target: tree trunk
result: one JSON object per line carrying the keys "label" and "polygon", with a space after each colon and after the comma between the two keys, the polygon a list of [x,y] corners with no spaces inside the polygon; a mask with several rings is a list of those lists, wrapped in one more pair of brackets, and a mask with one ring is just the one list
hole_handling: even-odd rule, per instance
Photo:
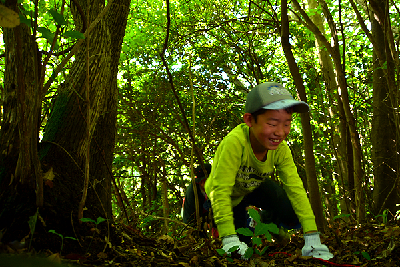
{"label": "tree trunk", "polygon": [[[381,214],[386,208],[394,215],[399,208],[395,206],[400,200],[398,193],[399,179],[398,155],[399,149],[398,140],[398,128],[396,128],[396,118],[395,107],[391,104],[398,102],[392,100],[397,98],[391,93],[398,90],[389,87],[395,85],[394,76],[392,72],[395,68],[389,68],[395,64],[388,50],[389,44],[388,32],[383,21],[387,21],[386,15],[382,16],[383,12],[377,12],[376,16],[378,20],[375,19],[375,13],[372,14],[372,34],[375,41],[374,48],[373,98],[373,115],[371,135],[372,151],[372,159],[374,166],[374,188],[373,195],[375,216]],[[385,5],[386,1],[373,1],[373,10],[385,10]],[[381,63],[385,59],[387,64],[386,73]],[[382,55],[383,59],[376,55]]]}
{"label": "tree trunk", "polygon": [[[38,223],[36,228],[43,231],[36,239],[35,245],[45,248],[53,246],[45,234],[50,228],[65,236],[80,236],[87,226],[77,221],[79,203],[83,193],[83,172],[85,161],[87,145],[90,144],[90,177],[87,198],[85,204],[84,217],[95,220],[99,217],[107,218],[112,223],[111,202],[111,166],[113,159],[113,151],[115,142],[117,101],[117,73],[122,41],[124,36],[127,18],[129,10],[130,0],[113,0],[106,15],[100,20],[90,34],[89,86],[90,90],[90,123],[86,119],[86,111],[87,103],[84,97],[86,88],[86,49],[84,45],[79,48],[65,83],[58,88],[58,93],[53,109],[45,127],[44,140],[40,148],[40,152],[44,173],[56,175],[52,180],[46,180],[44,191],[44,207],[38,211],[46,224]],[[84,13],[78,13],[76,6],[72,7],[77,29],[81,31],[83,22],[87,16],[87,0],[78,1]],[[94,0],[90,4],[90,9],[88,23],[93,22],[97,16],[104,8],[104,1]],[[9,225],[8,232],[15,239],[21,238],[29,233],[27,220],[21,220],[26,226],[14,230],[15,225]],[[90,137],[88,141],[86,130],[90,126]],[[104,229],[108,223],[104,223],[98,227]],[[72,249],[76,242],[71,246],[65,246],[65,249]],[[24,232],[19,235],[12,235],[16,231]],[[36,211],[36,206],[25,204],[27,206],[33,206],[32,210]],[[109,230],[103,234],[111,234]],[[33,215],[32,211],[29,216]]]}
{"label": "tree trunk", "polygon": [[[316,223],[319,231],[324,232],[325,226],[325,221],[322,210],[322,206],[318,183],[315,168],[315,160],[313,152],[313,147],[312,132],[310,122],[310,117],[308,113],[301,113],[301,120],[304,139],[305,161],[307,181],[311,205],[316,218]],[[282,9],[282,32],[281,37],[282,45],[287,61],[301,100],[306,102],[306,95],[303,80],[301,76],[297,65],[293,55],[289,41],[289,24],[287,12],[287,1],[283,0],[281,5]]]}
{"label": "tree trunk", "polygon": [[[59,92],[54,109],[46,126],[44,139],[45,143],[52,145],[41,150],[46,154],[44,160],[48,167],[53,165],[56,173],[62,174],[63,178],[56,181],[60,191],[70,191],[73,195],[68,212],[77,215],[79,202],[82,196],[84,174],[83,170],[87,145],[90,141],[90,180],[86,202],[84,216],[96,220],[99,216],[112,221],[111,206],[111,179],[113,179],[111,168],[112,163],[116,128],[117,98],[118,91],[117,84],[117,75],[120,51],[125,30],[130,0],[114,0],[107,15],[97,24],[94,30],[90,33],[89,53],[90,122],[87,121],[86,114],[87,103],[84,98],[86,87],[86,47],[82,46],[77,54],[69,76],[63,87],[59,88]],[[104,1],[95,0],[90,3],[90,11],[87,25],[94,21],[96,17],[104,8]],[[77,14],[78,7],[74,7],[77,27],[83,23],[82,14]],[[84,14],[87,14],[86,1],[79,1]],[[56,199],[57,191],[53,189],[49,194],[49,199]],[[86,138],[87,123],[89,124],[90,140]],[[59,198],[59,203],[66,200]]]}
{"label": "tree trunk", "polygon": [[[319,61],[327,92],[328,97],[331,101],[331,105],[329,105],[329,112],[332,114],[331,119],[339,113],[340,124],[332,123],[331,128],[332,142],[333,140],[332,148],[336,153],[337,163],[340,175],[338,182],[342,185],[342,190],[341,207],[342,213],[349,214],[350,212],[350,206],[349,199],[355,199],[350,197],[352,192],[349,187],[349,176],[353,177],[353,173],[348,171],[352,169],[353,161],[347,152],[347,137],[348,129],[345,118],[345,114],[342,102],[339,95],[336,91],[338,86],[332,61],[329,54],[326,49],[325,50],[322,43],[317,37],[315,42],[318,52]],[[317,26],[321,33],[325,36],[325,30],[322,16],[317,11],[314,15],[310,16],[315,25]],[[317,1],[313,0],[308,0],[309,9],[316,9],[319,5]],[[338,103],[333,103],[335,99]],[[339,136],[336,136],[336,132],[338,132]],[[338,131],[334,131],[335,127]]]}
{"label": "tree trunk", "polygon": [[339,49],[339,41],[335,24],[333,18],[325,1],[321,0],[319,2],[325,15],[332,35],[333,45],[331,45],[318,28],[311,20],[304,10],[300,6],[297,0],[293,0],[292,2],[303,17],[307,26],[321,42],[331,55],[336,71],[338,86],[338,92],[342,101],[347,125],[349,129],[353,153],[354,173],[355,197],[357,220],[359,222],[363,222],[365,218],[365,200],[362,186],[364,182],[365,178],[361,163],[362,161],[362,155],[361,146],[358,133],[356,127],[355,120],[350,106],[348,93],[347,82],[345,74],[345,69],[342,65],[341,56]]}
{"label": "tree trunk", "polygon": [[[4,110],[1,131],[1,149],[2,161],[12,163],[6,167],[12,166],[12,168],[8,168],[8,172],[12,172],[15,177],[13,181],[23,184],[29,184],[34,188],[36,183],[35,168],[37,163],[40,171],[40,165],[37,153],[39,119],[41,110],[41,95],[40,88],[37,83],[38,62],[37,58],[38,54],[37,45],[34,39],[30,34],[30,29],[24,23],[14,28],[3,28],[6,53],[6,59],[4,87],[4,95],[2,98]],[[16,11],[16,6],[9,6]]]}
{"label": "tree trunk", "polygon": [[[38,206],[42,205],[42,195],[41,170],[37,147],[38,146],[41,105],[41,94],[37,74],[40,69],[40,58],[35,40],[30,34],[30,28],[23,23],[14,28],[3,28],[5,47],[5,63],[4,90],[1,98],[2,102],[3,113],[0,136],[0,170],[0,192],[0,229],[8,228],[3,237],[3,242],[16,237],[23,237],[22,229],[26,229],[26,223],[30,216],[34,214],[36,210],[35,202]],[[10,8],[17,11],[17,1],[7,1],[6,5]],[[20,218],[15,218],[14,214],[21,214]],[[13,234],[10,230],[11,225],[15,231]],[[32,206],[25,204],[32,202]]]}

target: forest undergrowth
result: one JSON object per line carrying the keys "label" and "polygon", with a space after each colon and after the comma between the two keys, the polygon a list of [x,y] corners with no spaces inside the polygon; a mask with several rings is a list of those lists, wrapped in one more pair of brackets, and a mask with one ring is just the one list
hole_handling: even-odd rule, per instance
{"label": "forest undergrowth", "polygon": [[115,226],[115,238],[108,243],[100,236],[93,241],[93,247],[97,246],[105,248],[101,252],[84,254],[71,252],[65,255],[50,250],[34,252],[29,251],[25,248],[16,248],[9,244],[1,244],[0,267],[24,266],[28,267],[73,266],[95,266],[99,267],[114,266],[126,267],[131,266],[180,266],[184,267],[195,266],[215,267],[224,266],[336,266],[400,266],[400,220],[382,224],[372,222],[357,226],[341,222],[334,222],[321,237],[322,242],[328,246],[335,257],[329,261],[301,256],[301,249],[305,243],[301,233],[291,233],[290,241],[284,245],[279,245],[275,242],[264,239],[259,249],[265,252],[261,255],[255,254],[248,260],[243,260],[233,254],[232,257],[222,256],[217,253],[217,249],[221,248],[221,243],[219,239],[196,237],[196,232],[192,230],[185,231],[179,236],[161,235],[150,237],[131,227],[121,224]]}

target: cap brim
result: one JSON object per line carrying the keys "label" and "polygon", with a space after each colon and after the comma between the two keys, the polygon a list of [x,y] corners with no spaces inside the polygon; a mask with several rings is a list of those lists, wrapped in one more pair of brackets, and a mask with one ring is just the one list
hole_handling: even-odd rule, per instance
{"label": "cap brim", "polygon": [[282,109],[293,108],[293,112],[300,113],[305,113],[309,111],[309,107],[308,104],[302,101],[298,101],[293,99],[282,99],[269,104],[263,107],[263,109],[268,109],[275,110]]}

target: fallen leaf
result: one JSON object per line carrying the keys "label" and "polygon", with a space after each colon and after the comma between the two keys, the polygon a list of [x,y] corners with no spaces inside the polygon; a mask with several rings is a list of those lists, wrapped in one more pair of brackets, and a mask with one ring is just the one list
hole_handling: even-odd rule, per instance
{"label": "fallen leaf", "polygon": [[157,242],[161,243],[165,242],[164,243],[170,244],[174,244],[174,240],[171,236],[167,235],[164,235],[160,236],[157,240]]}
{"label": "fallen leaf", "polygon": [[106,259],[108,257],[106,253],[102,252],[99,252],[97,255],[98,258],[102,259]]}
{"label": "fallen leaf", "polygon": [[50,187],[51,188],[53,188],[53,182],[50,180],[46,180],[45,179],[44,184]]}
{"label": "fallen leaf", "polygon": [[53,171],[53,167],[51,167],[47,172],[43,174],[43,178],[44,180],[48,180],[52,181],[53,180],[55,176]]}
{"label": "fallen leaf", "polygon": [[199,262],[199,260],[198,256],[193,256],[190,261],[190,265],[193,266],[198,266]]}
{"label": "fallen leaf", "polygon": [[46,258],[50,261],[54,263],[61,264],[61,258],[59,253],[54,253],[56,254],[53,254]]}

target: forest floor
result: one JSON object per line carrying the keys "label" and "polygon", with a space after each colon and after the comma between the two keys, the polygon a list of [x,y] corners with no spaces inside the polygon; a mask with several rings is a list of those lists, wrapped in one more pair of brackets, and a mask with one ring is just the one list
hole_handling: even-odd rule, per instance
{"label": "forest floor", "polygon": [[[180,267],[199,266],[209,267],[230,266],[344,266],[400,266],[400,221],[396,221],[390,224],[376,224],[370,223],[355,227],[342,223],[337,223],[329,228],[321,238],[323,244],[327,245],[335,257],[329,261],[301,256],[301,249],[304,243],[301,233],[292,233],[290,242],[285,245],[276,245],[276,243],[264,240],[261,249],[266,248],[265,254],[260,255],[255,254],[247,261],[236,258],[232,259],[218,254],[216,250],[222,247],[219,239],[194,238],[188,231],[179,238],[163,235],[152,238],[144,236],[139,232],[125,226],[116,226],[116,233],[119,238],[115,244],[109,244],[105,250],[95,255],[81,255],[72,253],[61,256],[56,252],[47,251],[48,257],[45,264],[42,260],[37,260],[38,256],[31,257],[29,253],[23,250],[19,252],[3,244],[0,259],[0,267],[7,267],[20,266],[24,267],[83,266],[103,267],[110,266],[126,267],[135,266],[176,266]],[[19,254],[19,261],[8,256]],[[106,243],[99,238],[98,242]]]}

